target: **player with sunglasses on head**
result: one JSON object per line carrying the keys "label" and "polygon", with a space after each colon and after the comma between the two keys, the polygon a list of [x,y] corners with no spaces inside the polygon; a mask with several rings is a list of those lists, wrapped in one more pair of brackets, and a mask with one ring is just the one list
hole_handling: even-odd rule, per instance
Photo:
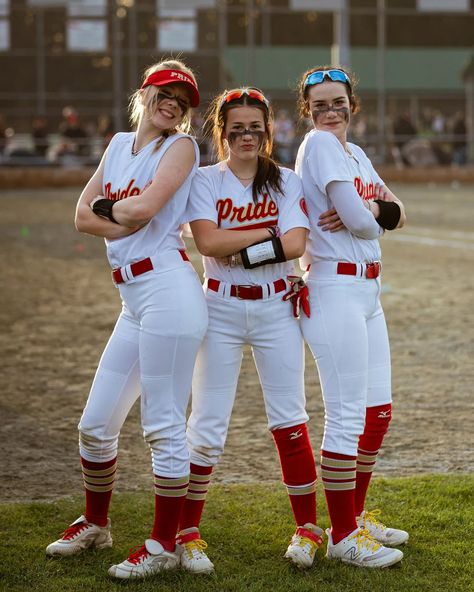
{"label": "player with sunglasses on head", "polygon": [[[304,73],[299,82],[299,104],[302,117],[312,117],[314,128],[305,137],[298,151],[296,170],[303,182],[311,227],[302,267],[309,269],[307,280],[310,296],[311,318],[302,317],[301,324],[304,336],[317,362],[325,407],[325,426],[321,454],[321,472],[331,523],[328,539],[327,557],[363,567],[386,567],[402,560],[402,551],[390,547],[406,542],[408,533],[387,527],[377,520],[378,511],[370,512],[364,509],[366,493],[379,450],[391,419],[391,374],[389,344],[385,320],[380,301],[380,248],[378,240],[386,229],[391,230],[403,226],[405,217],[403,205],[384,184],[361,148],[346,140],[351,116],[358,108],[353,78],[341,68],[319,67]],[[320,217],[328,208],[332,209],[332,216]]]}
{"label": "player with sunglasses on head", "polygon": [[189,134],[190,108],[199,105],[199,94],[192,71],[179,61],[169,59],[146,70],[144,82],[131,99],[131,121],[136,127],[136,132],[115,134],[97,170],[80,196],[76,213],[76,226],[79,231],[105,238],[108,258],[113,270],[112,276],[122,298],[122,311],[101,359],[79,426],[79,442],[86,501],[84,514],[65,531],[60,539],[50,544],[45,552],[50,555],[75,555],[88,548],[103,548],[112,546],[108,514],[117,464],[118,440],[122,426],[134,402],[141,394],[141,416],[144,436],[151,450],[155,489],[155,515],[151,534],[142,546],[121,563],[110,568],[109,574],[118,579],[140,578],[179,566],[179,557],[175,549],[179,518],[189,483],[189,455],[186,439],[186,413],[195,358],[207,326],[207,309],[200,282],[185,253],[180,228],[187,203],[192,179],[198,167],[199,153],[196,142]]}
{"label": "player with sunglasses on head", "polygon": [[285,556],[303,569],[311,566],[324,532],[316,526],[315,461],[307,431],[303,374],[304,368],[304,352],[301,331],[290,302],[283,299],[289,287],[287,276],[293,273],[292,260],[304,252],[308,224],[300,181],[293,171],[280,167],[271,159],[273,114],[267,98],[256,88],[240,88],[223,92],[213,101],[208,119],[213,131],[214,145],[221,161],[214,165],[201,168],[193,181],[187,215],[197,247],[204,257],[205,289],[209,315],[209,328],[198,354],[193,379],[192,412],[189,419],[187,433],[191,456],[190,484],[180,524],[179,541],[183,548],[180,564],[187,570],[203,573],[212,571],[213,565],[205,553],[206,543],[200,539],[199,526],[212,471],[223,452],[236,391],[244,344],[251,346],[261,382],[270,429],[279,454],[283,480],[287,488],[297,527]]}

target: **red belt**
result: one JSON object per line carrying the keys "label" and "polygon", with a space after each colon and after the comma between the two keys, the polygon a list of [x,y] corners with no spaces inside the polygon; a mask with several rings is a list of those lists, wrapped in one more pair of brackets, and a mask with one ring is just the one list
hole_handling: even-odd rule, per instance
{"label": "red belt", "polygon": [[[264,289],[268,290],[266,296],[270,296],[270,289],[271,283],[264,286],[258,285],[230,285],[230,295],[240,299],[251,300],[256,300],[264,298]],[[286,283],[284,279],[280,279],[273,282],[274,290],[274,294],[284,291],[286,288]],[[207,280],[207,288],[215,292],[218,292],[221,281],[211,278]]]}
{"label": "red belt", "polygon": [[[337,265],[337,274],[346,275],[358,275],[358,265],[354,263],[339,262]],[[380,274],[380,262],[376,261],[362,265],[365,270],[365,277],[368,279],[376,279]]]}
{"label": "red belt", "polygon": [[[151,258],[146,258],[130,265],[130,272],[133,277],[135,277],[153,270],[153,264]],[[112,276],[113,280],[116,284],[120,284],[126,282],[127,278],[123,276],[122,271],[123,268],[117,268],[112,271]],[[180,255],[184,261],[189,261],[189,258],[184,250],[179,250]]]}
{"label": "red belt", "polygon": [[[365,270],[365,277],[368,279],[376,279],[380,274],[381,265],[379,261],[375,261],[375,262],[359,264],[354,263],[340,262],[337,265],[337,274],[344,275],[358,275],[359,265],[362,265]],[[309,271],[312,265],[308,265],[305,271]]]}

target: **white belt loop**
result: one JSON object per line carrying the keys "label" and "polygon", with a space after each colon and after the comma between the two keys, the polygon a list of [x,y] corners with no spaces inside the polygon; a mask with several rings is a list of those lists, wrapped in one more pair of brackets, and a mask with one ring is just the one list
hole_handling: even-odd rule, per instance
{"label": "white belt loop", "polygon": [[119,269],[121,273],[123,280],[124,278],[125,283],[131,281],[135,278],[134,277],[131,270],[131,265],[129,264]]}
{"label": "white belt loop", "polygon": [[[230,293],[230,289],[232,284],[218,280],[219,282],[218,290],[217,291],[211,290],[210,291],[218,295],[223,298],[230,299],[231,297]],[[206,291],[210,290],[209,289],[207,285],[208,281],[208,279],[206,279]]]}
{"label": "white belt loop", "polygon": [[229,299],[231,298],[230,292],[230,288],[231,284],[221,281],[220,282],[218,290],[218,294],[222,297]]}

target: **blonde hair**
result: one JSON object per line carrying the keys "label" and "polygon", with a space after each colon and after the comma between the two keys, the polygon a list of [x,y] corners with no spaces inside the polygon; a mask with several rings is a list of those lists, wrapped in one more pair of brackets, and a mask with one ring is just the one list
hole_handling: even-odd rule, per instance
{"label": "blonde hair", "polygon": [[[158,92],[158,88],[152,84],[143,89],[138,89],[131,95],[129,103],[129,117],[131,125],[136,128],[144,115],[146,108],[150,106],[154,97]],[[146,69],[143,78],[143,82],[151,74],[158,71],[171,69],[176,70],[181,70],[191,77],[196,84],[196,80],[194,74],[191,69],[180,60],[176,59],[167,59],[154,64]],[[188,109],[184,115],[180,124],[174,128],[165,131],[163,135],[163,140],[168,137],[178,132],[189,133],[191,126],[191,120],[190,109]],[[159,141],[157,148],[162,144]]]}

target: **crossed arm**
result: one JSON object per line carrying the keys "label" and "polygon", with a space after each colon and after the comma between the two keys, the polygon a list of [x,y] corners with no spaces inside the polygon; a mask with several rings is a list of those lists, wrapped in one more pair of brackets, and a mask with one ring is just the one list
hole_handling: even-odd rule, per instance
{"label": "crossed arm", "polygon": [[183,138],[174,142],[168,149],[161,160],[153,180],[149,187],[138,196],[116,202],[113,207],[113,216],[117,223],[112,222],[97,215],[92,211],[93,202],[102,198],[103,174],[105,159],[105,155],[96,171],[84,189],[77,204],[75,222],[78,231],[111,239],[127,236],[135,232],[149,222],[172,197],[189,175],[195,163],[195,154],[194,147],[189,139]]}
{"label": "crossed arm", "polygon": [[[263,228],[246,230],[238,230],[220,229],[215,223],[209,220],[197,220],[190,223],[196,245],[200,253],[206,256],[221,259],[226,263],[227,258],[237,253],[241,250],[254,244],[262,241],[269,240],[271,236],[267,228]],[[307,234],[306,228],[293,228],[280,237],[284,253],[287,260],[298,258],[304,253]]]}
{"label": "crossed arm", "polygon": [[[406,222],[406,216],[403,204],[386,185],[375,184],[375,196],[370,200],[363,201],[364,206],[370,210],[376,219],[380,213],[380,206],[374,200],[393,201],[399,205],[401,213],[400,219],[396,229],[402,228]],[[338,214],[336,208],[333,208],[320,215],[318,226],[322,227],[322,231],[336,232],[345,228],[345,226]]]}

